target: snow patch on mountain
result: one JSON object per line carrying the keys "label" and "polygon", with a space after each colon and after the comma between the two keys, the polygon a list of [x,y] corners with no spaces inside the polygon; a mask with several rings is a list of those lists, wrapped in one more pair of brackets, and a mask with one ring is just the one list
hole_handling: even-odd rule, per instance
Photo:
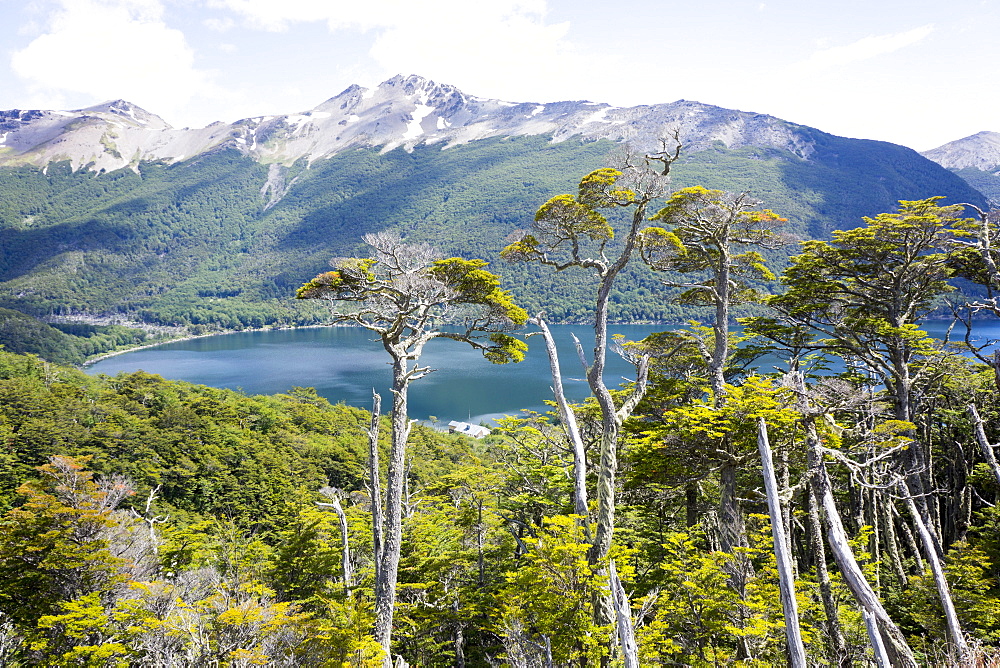
{"label": "snow patch on mountain", "polygon": [[412,149],[419,144],[451,146],[497,136],[548,135],[555,141],[604,139],[635,142],[640,150],[655,147],[657,138],[677,128],[688,152],[703,150],[719,140],[729,147],[766,146],[788,151],[807,159],[813,149],[812,140],[796,126],[769,116],[719,108],[690,101],[622,108],[592,101],[530,102],[517,103],[467,95],[455,87],[412,75],[398,75],[371,89],[353,85],[313,109],[289,115],[247,118],[230,124],[216,123],[200,129],[175,129],[153,114],[121,99],[74,111],[0,111],[0,132],[4,133],[4,150],[0,164],[44,164],[68,159],[73,169],[109,170],[127,167],[137,170],[141,160],[175,162],[213,150],[232,148],[265,163],[289,165],[304,158],[308,164],[348,149],[371,147]]}
{"label": "snow patch on mountain", "polygon": [[418,104],[411,115],[412,119],[408,124],[405,131],[402,136],[403,140],[409,140],[414,139],[423,134],[423,130],[421,126],[424,119],[433,112],[435,108],[426,104]]}

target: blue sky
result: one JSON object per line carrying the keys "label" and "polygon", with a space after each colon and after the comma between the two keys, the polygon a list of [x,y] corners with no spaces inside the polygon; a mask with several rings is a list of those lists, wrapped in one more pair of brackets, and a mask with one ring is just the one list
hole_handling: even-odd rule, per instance
{"label": "blue sky", "polygon": [[839,135],[893,141],[922,151],[982,130],[1000,131],[1000,94],[996,73],[1000,55],[1000,0],[907,1],[845,0],[835,3],[794,0],[621,0],[598,2],[589,0],[191,0],[0,0],[0,108],[73,109],[116,98],[128,99],[179,127],[201,127],[213,121],[309,110],[354,83],[370,87],[396,74],[416,74],[457,86],[468,94],[519,102],[583,99],[623,106],[689,100],[772,115]]}

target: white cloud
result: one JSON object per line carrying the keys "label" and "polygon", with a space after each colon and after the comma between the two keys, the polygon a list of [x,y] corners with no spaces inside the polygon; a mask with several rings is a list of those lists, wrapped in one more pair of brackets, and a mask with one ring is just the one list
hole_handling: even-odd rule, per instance
{"label": "white cloud", "polygon": [[218,32],[226,32],[230,30],[234,27],[235,23],[231,18],[227,17],[223,19],[217,18],[209,18],[204,20],[203,24],[211,30]]}
{"label": "white cloud", "polygon": [[447,20],[412,21],[389,28],[379,34],[371,50],[372,57],[389,72],[424,73],[439,80],[463,86],[488,81],[490,91],[509,98],[513,92],[537,86],[540,92],[555,93],[561,83],[574,78],[574,72],[585,72],[591,78],[595,73],[565,39],[568,24],[547,25],[534,17],[521,13],[504,14],[487,10],[478,15],[452,16]]}
{"label": "white cloud", "polygon": [[410,25],[420,28],[436,24],[457,23],[467,25],[477,18],[488,20],[511,15],[526,14],[541,15],[545,10],[545,0],[494,0],[490,2],[474,3],[467,0],[424,0],[418,3],[411,0],[375,0],[347,3],[318,0],[208,0],[208,6],[228,9],[244,17],[253,27],[274,31],[285,31],[292,23],[326,21],[331,29],[351,28],[365,30],[376,28],[395,28]]}
{"label": "white cloud", "polygon": [[905,32],[883,35],[865,37],[850,44],[827,48],[813,53],[810,58],[799,64],[801,68],[810,70],[821,69],[828,69],[852,63],[866,60],[896,51],[915,44],[926,38],[935,29],[932,23]]}
{"label": "white cloud", "polygon": [[617,57],[596,56],[597,49],[577,50],[568,40],[569,24],[546,22],[547,5],[545,0],[494,0],[474,3],[467,0],[373,0],[357,3],[332,3],[326,0],[208,0],[211,7],[228,9],[241,16],[249,27],[280,33],[301,22],[325,22],[332,32],[349,30],[370,33],[368,54],[377,66],[362,83],[375,83],[374,78],[413,73],[458,86],[470,93],[520,100],[527,97],[547,101],[588,95],[582,91],[593,91],[595,81],[616,79]]}
{"label": "white cloud", "polygon": [[163,116],[178,110],[193,96],[210,91],[207,74],[195,68],[193,51],[180,31],[168,27],[163,21],[163,8],[157,0],[61,0],[59,9],[52,15],[49,27],[24,48],[13,53],[10,61],[12,70],[27,82],[35,96],[56,95],[61,91],[89,95],[97,101],[122,97]]}

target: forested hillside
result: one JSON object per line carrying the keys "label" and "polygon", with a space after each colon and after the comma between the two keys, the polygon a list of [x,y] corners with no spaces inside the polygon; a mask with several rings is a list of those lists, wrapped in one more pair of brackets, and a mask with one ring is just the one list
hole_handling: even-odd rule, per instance
{"label": "forested hillside", "polygon": [[[1000,478],[994,447],[1000,433],[997,360],[989,350],[928,338],[918,325],[959,278],[980,284],[985,296],[957,312],[996,318],[998,228],[990,218],[972,219],[936,198],[906,201],[830,238],[807,242],[782,274],[779,293],[766,298],[751,285],[770,276],[761,253],[789,222],[741,194],[690,186],[664,197],[665,178],[634,168],[587,173],[573,194],[549,199],[530,230],[506,244],[503,259],[542,272],[597,273],[602,289],[591,291],[598,335],[586,377],[595,397],[576,407],[557,400],[553,414],[511,417],[482,442],[435,432],[395,414],[380,423],[361,410],[329,404],[307,388],[264,398],[166,380],[143,373],[96,378],[31,357],[0,351],[0,502],[0,659],[7,665],[387,665],[376,637],[378,555],[388,549],[374,490],[398,484],[402,523],[389,650],[410,665],[589,666],[772,666],[799,655],[802,665],[988,666],[1000,659],[1000,532],[996,508]],[[742,336],[730,338],[725,320],[619,344],[636,368],[634,383],[607,388],[599,362],[610,349],[601,317],[632,251],[654,271],[686,278],[685,299],[722,314],[739,302],[764,301]],[[459,286],[447,294],[474,304],[512,306],[477,263],[430,261],[392,236],[375,238],[376,260],[342,262],[302,287],[303,299],[339,290],[370,307],[358,285],[435,291],[438,278]],[[755,372],[751,361],[765,351],[779,360]],[[599,217],[601,211],[623,211],[632,226]],[[387,431],[405,436],[388,452]],[[419,350],[399,373],[419,365]],[[393,270],[415,280],[392,283]]]}
{"label": "forested hillside", "polygon": [[[486,139],[448,148],[419,145],[410,150],[356,149],[308,164],[303,160],[290,167],[260,164],[232,149],[221,149],[177,164],[147,163],[109,173],[70,171],[68,164],[0,169],[0,306],[38,317],[116,315],[132,321],[210,329],[318,322],[322,313],[291,301],[293,290],[337,256],[353,254],[363,233],[386,228],[439,246],[444,252],[495,261],[509,234],[530,224],[537,207],[554,193],[570,191],[578,174],[602,165],[617,146],[611,142],[550,141],[543,136]],[[790,229],[804,238],[826,237],[831,230],[855,225],[862,215],[894,207],[897,199],[947,195],[951,201],[983,202],[961,179],[908,149],[880,142],[848,140],[801,127],[815,147],[808,159],[775,149],[747,147],[731,150],[720,144],[684,154],[674,169],[674,186],[700,185],[751,193],[790,221]],[[554,320],[580,320],[591,310],[582,281],[518,266],[501,270],[517,298],[534,310],[548,292],[557,291],[563,298],[545,306]],[[676,321],[691,313],[663,301],[658,280],[646,271],[629,269],[629,278],[617,286],[611,317],[621,321]]]}

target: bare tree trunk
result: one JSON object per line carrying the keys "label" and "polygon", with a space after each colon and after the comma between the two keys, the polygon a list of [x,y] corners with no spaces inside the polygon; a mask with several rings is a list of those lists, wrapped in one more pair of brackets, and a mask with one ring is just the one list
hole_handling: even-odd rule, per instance
{"label": "bare tree trunk", "polygon": [[737,460],[733,459],[723,463],[719,470],[720,482],[719,529],[721,550],[731,554],[735,547],[747,547],[746,530],[742,513],[737,496],[736,477],[737,476]]}
{"label": "bare tree trunk", "polygon": [[391,637],[401,545],[402,502],[404,483],[406,446],[411,426],[407,413],[408,377],[405,356],[394,356],[393,371],[392,441],[387,476],[384,543],[380,569],[375,585],[375,639],[382,647],[385,654],[384,664],[387,668],[391,665]]}
{"label": "bare tree trunk", "polygon": [[969,654],[969,648],[961,628],[950,592],[949,586],[931,534],[923,520],[914,500],[908,493],[906,485],[901,481],[898,486],[900,493],[904,495],[905,500],[922,540],[926,558],[929,564],[938,592],[944,613],[948,631],[957,650],[959,663],[963,665]]}
{"label": "bare tree trunk", "polygon": [[638,652],[629,602],[626,594],[618,576],[614,560],[611,560],[609,566],[609,584],[613,605],[615,610],[617,631],[622,651],[625,668],[639,668]]}
{"label": "bare tree trunk", "polygon": [[[603,271],[595,302],[595,317],[594,324],[595,340],[592,364],[587,370],[587,381],[600,407],[602,419],[601,449],[596,494],[598,507],[595,534],[588,555],[590,565],[596,565],[606,558],[612,542],[615,525],[617,454],[620,427],[645,391],[645,368],[639,370],[634,394],[627,402],[632,407],[619,411],[616,407],[611,393],[606,385],[604,377],[608,345],[608,311],[611,291],[617,276],[629,261],[638,241],[640,227],[646,222],[645,211],[649,200],[645,200],[634,210],[629,232],[623,237],[624,247],[617,260]],[[602,610],[595,614],[596,622],[606,623],[611,620],[604,614],[610,611]]]}
{"label": "bare tree trunk", "polygon": [[[723,567],[729,576],[729,583],[742,601],[746,599],[746,586],[752,574],[753,566],[744,552],[737,552],[735,548],[748,546],[748,539],[741,507],[736,496],[736,482],[737,464],[735,460],[725,462],[720,470],[720,499],[718,520],[720,549],[730,555]],[[737,638],[737,659],[752,660],[751,646],[745,634],[739,634]],[[735,622],[738,628],[743,628],[747,620],[746,607],[739,605]]]}
{"label": "bare tree trunk", "polygon": [[873,651],[873,654],[878,668],[893,668],[891,663],[876,622],[874,616],[866,610],[862,609],[862,614]]}
{"label": "bare tree trunk", "polygon": [[379,447],[378,443],[380,422],[381,396],[373,389],[373,403],[370,426],[367,432],[369,448],[369,474],[372,520],[374,562],[376,582],[380,579],[383,538],[383,513],[379,458]]}
{"label": "bare tree trunk", "polygon": [[318,503],[318,507],[333,509],[338,516],[342,547],[342,575],[345,592],[349,597],[352,587],[353,571],[351,562],[347,519],[341,503],[339,491],[325,486],[320,492],[325,496],[330,499],[330,503]]}
{"label": "bare tree trunk", "polygon": [[698,508],[698,500],[699,490],[697,482],[691,482],[686,485],[685,490],[686,524],[687,528],[691,529],[697,525],[699,521]]}
{"label": "bare tree trunk", "polygon": [[538,315],[531,321],[541,329],[548,357],[553,384],[552,388],[563,428],[571,444],[574,458],[574,512],[584,518],[584,527],[588,526],[589,513],[586,483],[587,471],[586,452],[574,413],[567,400],[564,393],[556,345],[549,329],[542,316]]}
{"label": "bare tree trunk", "polygon": [[785,627],[789,662],[792,668],[807,668],[806,657],[800,630],[792,562],[786,539],[781,500],[773,465],[773,460],[768,438],[767,428],[764,419],[760,417],[758,425],[758,446],[763,467],[763,475],[771,522],[773,542],[779,579],[779,589],[785,620]]}
{"label": "bare tree trunk", "polygon": [[456,659],[456,668],[466,668],[465,650],[464,625],[458,618],[459,609],[459,604],[457,598],[453,603],[452,608],[457,620],[454,635],[454,640]]}
{"label": "bare tree trunk", "polygon": [[884,558],[882,547],[882,528],[878,511],[879,502],[875,490],[866,488],[861,490],[862,515],[865,519],[863,525],[871,526],[872,530],[869,535],[869,545],[868,550],[872,557],[872,561],[876,566],[874,570],[874,580],[873,587],[880,592],[882,588],[882,565]]}
{"label": "bare tree trunk", "polygon": [[831,487],[822,458],[819,439],[813,417],[805,420],[807,449],[812,483],[821,502],[828,543],[845,583],[860,606],[875,618],[880,636],[885,644],[891,665],[897,668],[916,668],[917,664],[903,634],[889,616],[875,592],[865,578],[862,570],[855,558],[833,497]]}
{"label": "bare tree trunk", "polygon": [[890,505],[894,517],[898,517],[900,521],[898,525],[906,541],[906,545],[916,564],[917,570],[921,572],[925,569],[924,559],[914,537],[909,525],[898,513],[894,505]]}
{"label": "bare tree trunk", "polygon": [[827,538],[836,562],[848,587],[861,607],[876,619],[879,632],[889,654],[891,665],[900,668],[916,668],[917,665],[902,633],[886,612],[877,595],[865,579],[863,573],[854,556],[840,520],[831,491],[827,484],[823,494],[822,504],[827,524]]}
{"label": "bare tree trunk", "polygon": [[[788,498],[780,499],[781,514],[785,535],[786,549],[789,555],[793,555],[790,561],[792,579],[798,578],[798,563],[794,556],[794,550],[792,525],[792,500],[790,495]],[[783,452],[779,454],[778,467],[780,483],[779,489],[789,490],[791,486],[790,479],[790,472],[788,464],[787,452]]]}
{"label": "bare tree trunk", "polygon": [[839,619],[838,608],[832,589],[826,558],[818,501],[814,485],[810,482],[808,492],[808,510],[810,525],[810,542],[815,563],[816,575],[826,618],[826,630],[829,641],[828,658],[831,665],[846,668],[850,668],[850,660],[847,654],[845,641]]}
{"label": "bare tree trunk", "polygon": [[892,501],[888,499],[881,499],[878,505],[877,513],[880,519],[880,525],[884,533],[883,542],[888,553],[890,563],[898,583],[902,587],[907,587],[908,583],[899,549],[892,507]]}
{"label": "bare tree trunk", "polygon": [[342,575],[344,583],[345,593],[350,594],[353,578],[351,561],[347,518],[339,499],[334,499],[333,503],[335,511],[338,516],[341,534],[342,544]]}

